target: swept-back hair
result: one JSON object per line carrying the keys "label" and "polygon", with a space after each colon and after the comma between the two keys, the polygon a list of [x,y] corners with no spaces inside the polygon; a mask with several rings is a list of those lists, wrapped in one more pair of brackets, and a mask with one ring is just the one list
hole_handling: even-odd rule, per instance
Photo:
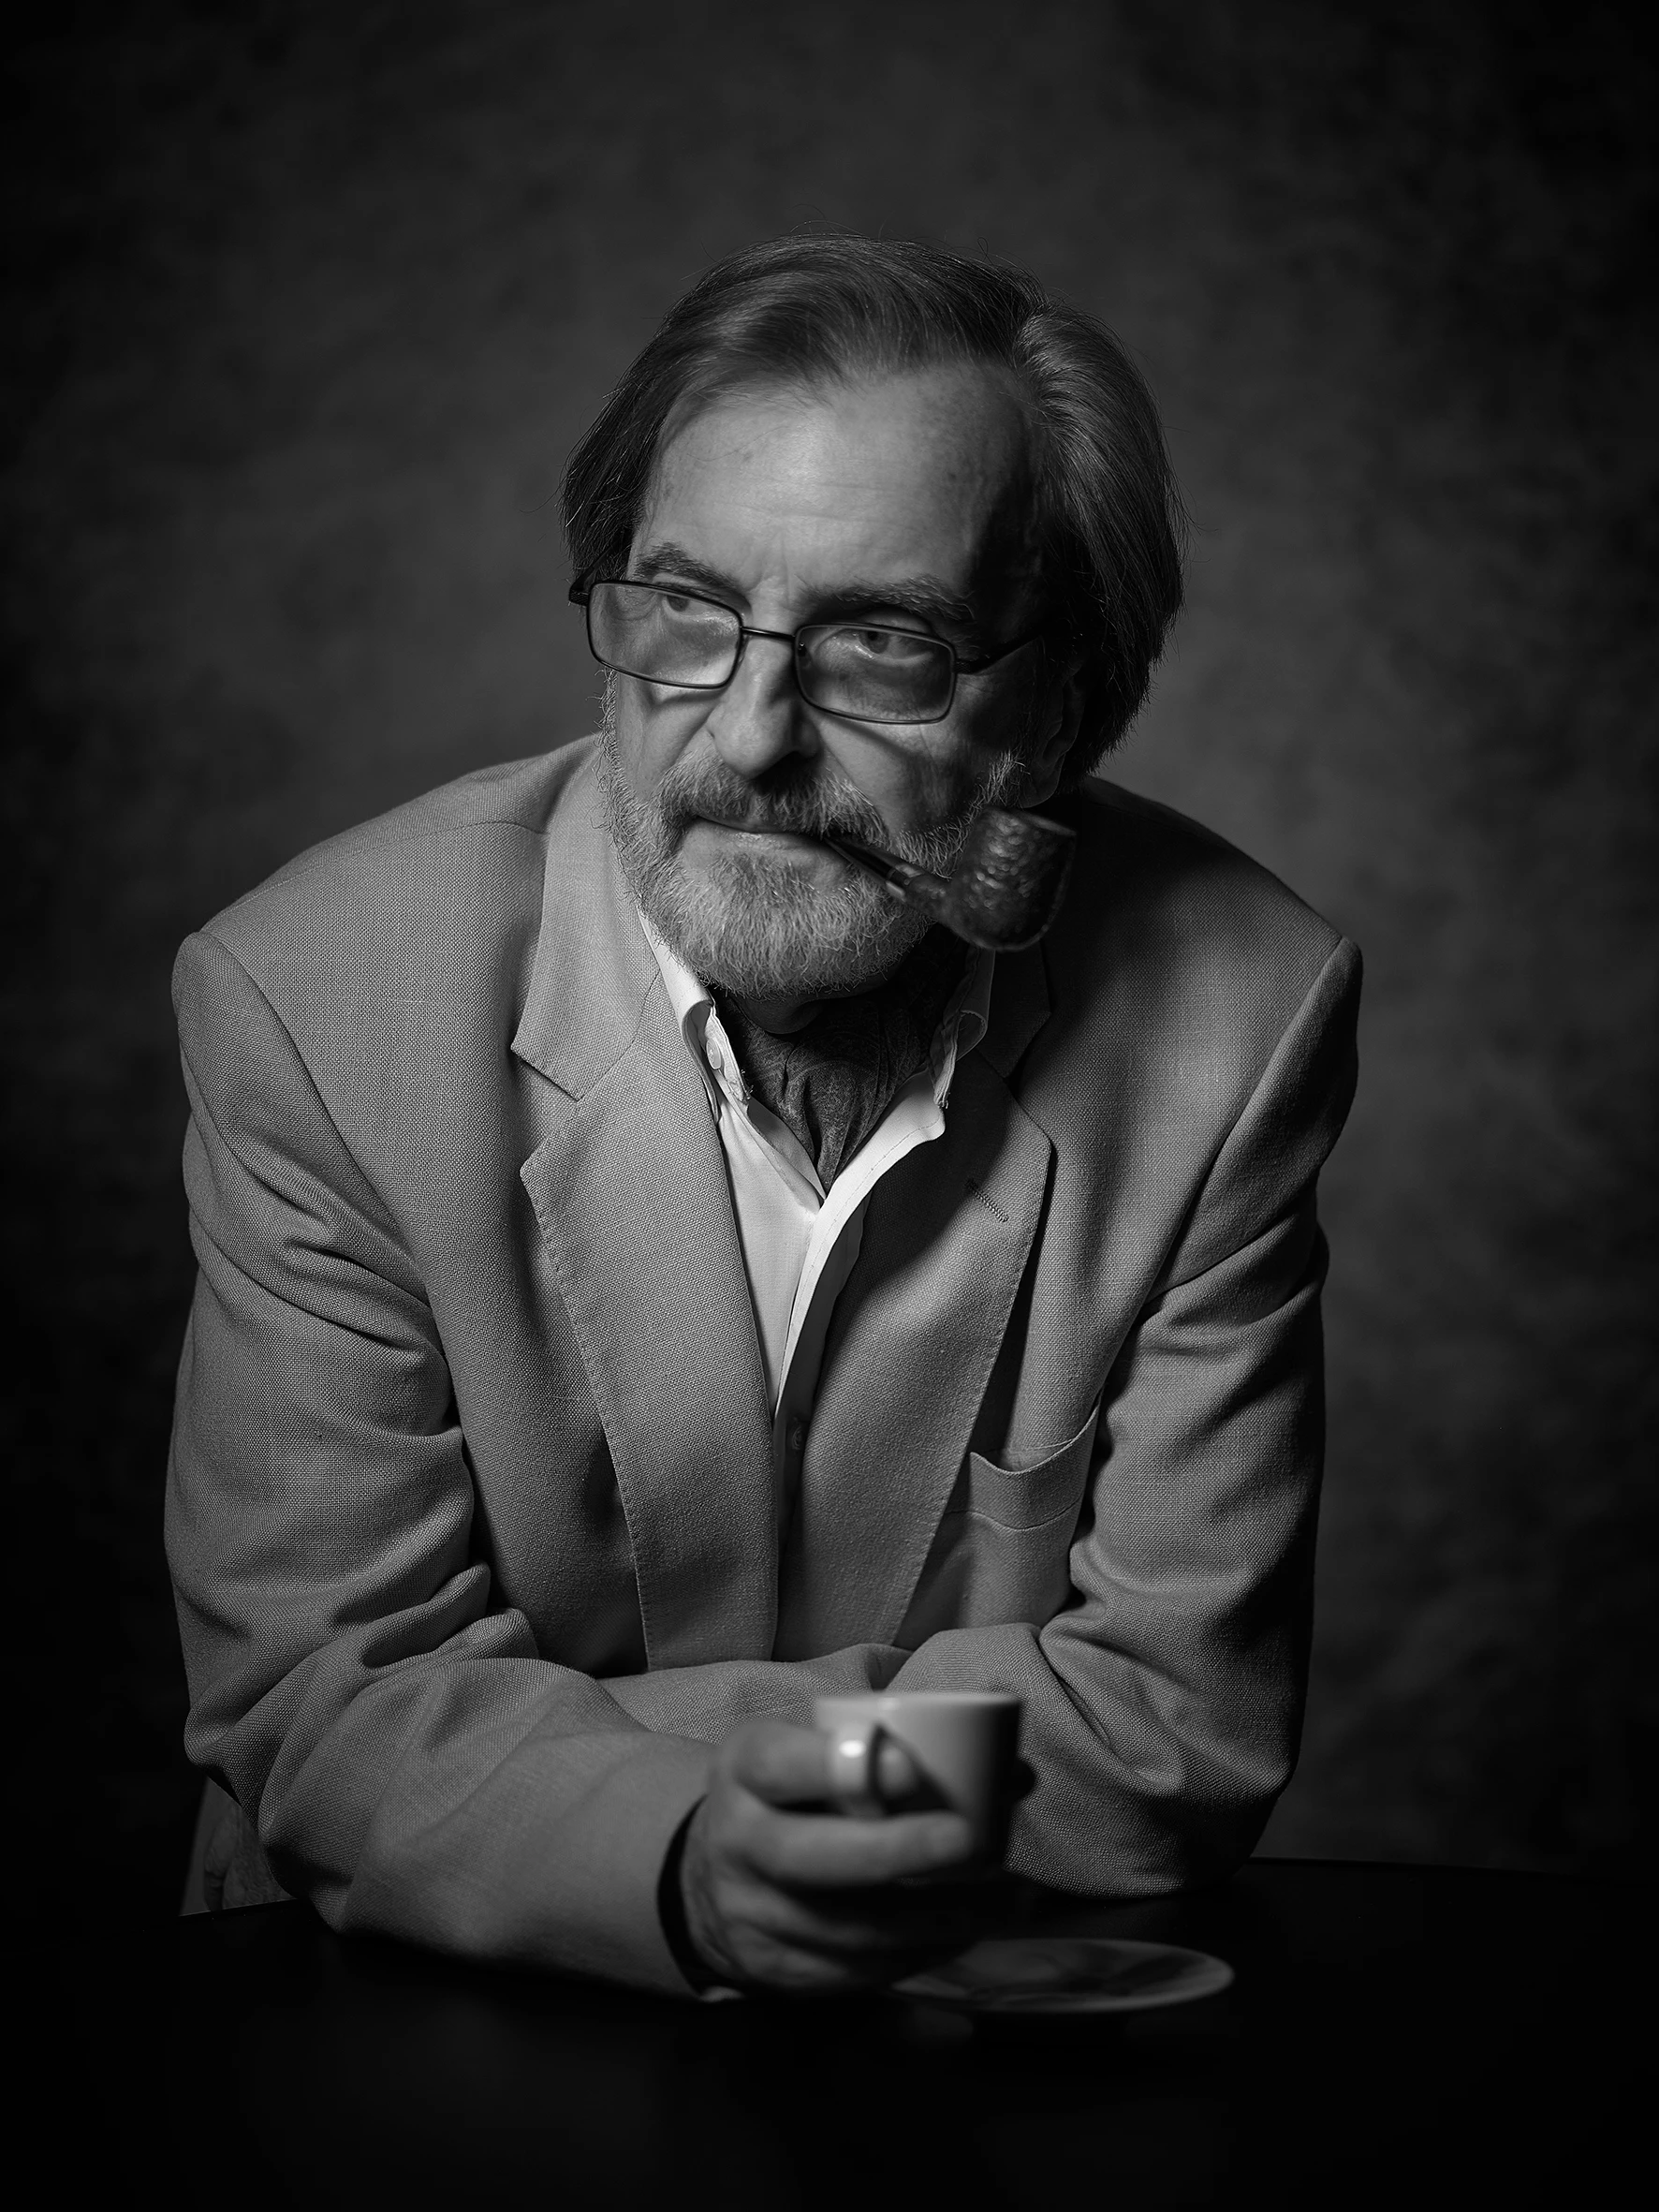
{"label": "swept-back hair", "polygon": [[576,574],[623,573],[666,426],[726,391],[768,384],[816,385],[949,361],[987,361],[1007,373],[1023,400],[1030,430],[1042,576],[1053,622],[1050,652],[1083,656],[1087,705],[1064,781],[1074,784],[1119,740],[1145,699],[1152,671],[1181,602],[1184,517],[1151,391],[1119,343],[1091,317],[1050,297],[1029,274],[1008,265],[965,258],[921,243],[834,234],[787,237],[748,248],[716,264],[679,301],[624,376],[570,457],[564,483],[563,516]]}

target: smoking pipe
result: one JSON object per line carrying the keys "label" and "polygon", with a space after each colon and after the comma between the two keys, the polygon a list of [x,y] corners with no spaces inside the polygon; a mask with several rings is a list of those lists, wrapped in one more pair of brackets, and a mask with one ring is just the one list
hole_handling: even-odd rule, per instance
{"label": "smoking pipe", "polygon": [[991,808],[981,814],[971,826],[948,880],[841,834],[825,835],[822,840],[839,854],[878,877],[896,899],[924,911],[972,945],[996,951],[1020,951],[1036,942],[1053,922],[1064,898],[1076,840],[1073,831],[1034,814]]}

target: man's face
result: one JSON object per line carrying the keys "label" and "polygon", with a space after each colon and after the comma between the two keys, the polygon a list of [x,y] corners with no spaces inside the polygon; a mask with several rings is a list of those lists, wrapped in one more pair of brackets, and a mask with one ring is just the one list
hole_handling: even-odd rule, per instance
{"label": "man's face", "polygon": [[[751,637],[731,683],[718,692],[683,690],[618,674],[608,690],[606,759],[612,830],[631,885],[660,932],[704,979],[751,999],[796,1003],[868,988],[900,960],[928,926],[812,833],[835,828],[947,872],[968,824],[985,804],[1040,800],[1051,791],[1076,719],[1064,681],[1038,687],[1039,655],[1028,648],[978,675],[960,677],[950,715],[936,724],[886,725],[843,719],[809,705],[799,693],[788,645]],[[1026,437],[1018,405],[989,371],[947,366],[814,392],[775,388],[734,393],[697,413],[666,441],[626,570],[635,581],[681,583],[732,607],[749,627],[790,634],[807,623],[862,621],[936,635],[966,659],[995,650],[1040,619],[1025,486]]]}

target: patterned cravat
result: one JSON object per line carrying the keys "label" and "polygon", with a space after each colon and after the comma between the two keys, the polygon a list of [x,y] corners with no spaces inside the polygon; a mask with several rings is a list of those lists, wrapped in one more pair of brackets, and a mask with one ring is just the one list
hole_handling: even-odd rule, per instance
{"label": "patterned cravat", "polygon": [[903,1084],[930,1066],[932,1044],[951,995],[962,981],[968,948],[945,929],[935,927],[888,981],[860,996],[826,1002],[803,1029],[785,1037],[767,1032],[725,994],[717,995],[718,1010],[753,1094],[788,1128],[814,1161],[825,1190],[877,1127]]}

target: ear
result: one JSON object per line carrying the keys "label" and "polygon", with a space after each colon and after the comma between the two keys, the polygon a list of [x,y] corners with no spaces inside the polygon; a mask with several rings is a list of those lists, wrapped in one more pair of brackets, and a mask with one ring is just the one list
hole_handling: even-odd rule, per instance
{"label": "ear", "polygon": [[1065,763],[1079,732],[1088,697],[1081,656],[1074,659],[1057,679],[1051,679],[1042,706],[1038,726],[1047,732],[1033,746],[1029,754],[1023,804],[1029,806],[1039,805],[1055,793]]}

